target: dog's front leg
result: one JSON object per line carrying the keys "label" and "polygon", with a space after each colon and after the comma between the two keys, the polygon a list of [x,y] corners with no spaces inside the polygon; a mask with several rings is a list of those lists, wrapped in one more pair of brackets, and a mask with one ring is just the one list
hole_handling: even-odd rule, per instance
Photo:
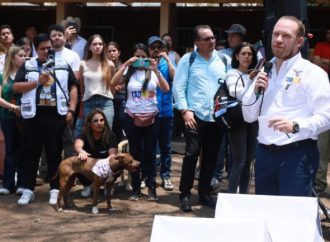
{"label": "dog's front leg", "polygon": [[114,207],[113,209],[111,202],[112,194],[111,190],[112,191],[113,184],[114,182],[112,181],[110,182],[106,182],[105,185],[106,192],[107,198],[107,207],[109,212],[114,210]]}
{"label": "dog's front leg", "polygon": [[92,212],[93,214],[97,214],[99,213],[99,209],[97,207],[97,198],[99,191],[99,189],[102,184],[102,178],[101,178],[96,175],[94,175],[93,192],[93,203]]}

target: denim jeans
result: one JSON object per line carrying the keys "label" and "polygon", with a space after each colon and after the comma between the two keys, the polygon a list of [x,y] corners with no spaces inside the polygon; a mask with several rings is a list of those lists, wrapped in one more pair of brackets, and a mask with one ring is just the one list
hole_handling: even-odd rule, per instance
{"label": "denim jeans", "polygon": [[230,144],[232,152],[233,160],[231,171],[229,177],[228,193],[236,193],[239,186],[239,193],[244,194],[248,193],[248,188],[250,177],[250,170],[253,158],[254,160],[257,141],[258,124],[256,122],[252,123],[247,123],[245,122],[233,130],[228,133],[229,139]]}
{"label": "denim jeans", "polygon": [[259,144],[256,151],[255,178],[256,180],[256,194],[265,195],[303,196],[311,196],[313,183],[319,162],[319,154],[317,144],[317,142],[311,140],[298,146],[292,146],[290,147],[272,151],[263,145]]}
{"label": "denim jeans", "polygon": [[182,168],[182,172],[181,176],[179,189],[181,193],[181,196],[189,195],[191,190],[193,186],[195,171],[197,160],[202,148],[202,157],[198,187],[198,191],[200,195],[204,194],[208,194],[211,192],[211,188],[210,184],[215,166],[219,149],[223,134],[215,122],[206,122],[199,119],[195,115],[195,119],[197,123],[197,129],[194,130],[186,128],[186,134],[185,132],[186,141],[185,156],[183,160]]}
{"label": "denim jeans", "polygon": [[94,95],[89,99],[83,102],[83,113],[84,119],[87,117],[90,112],[96,108],[97,108],[101,109],[104,113],[108,122],[110,128],[112,128],[114,116],[114,109],[113,100],[99,95]]}
{"label": "denim jeans", "polygon": [[173,117],[163,117],[159,118],[159,116],[156,120],[157,129],[158,141],[161,156],[160,161],[160,175],[161,179],[169,179],[171,176],[171,161],[172,163],[171,154],[171,142],[172,138],[173,122]]}
{"label": "denim jeans", "polygon": [[140,175],[141,166],[143,166],[143,172],[146,178],[146,185],[151,188],[156,188],[156,152],[157,132],[157,128],[155,123],[150,126],[142,128],[134,125],[133,119],[127,114],[125,114],[125,121],[124,126],[127,136],[129,144],[130,153],[134,159],[140,161],[141,163],[140,167],[138,168],[136,172],[132,172],[132,185],[133,189],[138,190],[140,189],[141,178]]}
{"label": "denim jeans", "polygon": [[1,119],[1,128],[3,132],[5,141],[5,149],[4,166],[4,170],[3,187],[11,191],[15,191],[16,186],[15,183],[15,174],[17,171],[17,187],[20,187],[22,185],[21,176],[21,167],[20,163],[21,161],[20,157],[21,151],[19,147],[21,142],[20,132],[17,127],[15,119]]}

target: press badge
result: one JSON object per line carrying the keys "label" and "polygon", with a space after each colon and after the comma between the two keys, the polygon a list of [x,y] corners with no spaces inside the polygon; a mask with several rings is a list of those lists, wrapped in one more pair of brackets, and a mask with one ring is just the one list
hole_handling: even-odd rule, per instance
{"label": "press badge", "polygon": [[21,106],[22,112],[31,112],[32,108],[32,107],[31,103],[21,103]]}
{"label": "press badge", "polygon": [[291,85],[294,84],[299,84],[301,80],[300,77],[296,76],[298,77],[286,77],[286,86],[285,90],[288,90]]}

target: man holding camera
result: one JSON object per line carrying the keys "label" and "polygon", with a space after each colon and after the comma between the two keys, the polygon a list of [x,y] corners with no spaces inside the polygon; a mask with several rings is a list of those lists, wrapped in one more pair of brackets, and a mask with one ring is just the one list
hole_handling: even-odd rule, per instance
{"label": "man holding camera", "polygon": [[[158,105],[159,113],[156,120],[158,142],[160,150],[161,157],[160,158],[160,176],[162,180],[162,187],[166,190],[173,190],[174,187],[170,179],[171,177],[171,142],[172,138],[173,118],[172,95],[172,91],[164,92],[159,88],[157,88],[157,101]],[[174,77],[175,69],[173,65],[166,52],[163,51],[163,43],[161,39],[157,36],[151,36],[148,40],[148,48],[151,59],[155,59],[158,64],[158,69],[162,74],[168,83],[171,90],[172,86],[172,81]]]}
{"label": "man holding camera", "polygon": [[62,142],[63,134],[66,122],[72,122],[74,112],[77,102],[77,80],[71,68],[64,59],[52,59],[54,55],[49,55],[52,46],[50,37],[46,34],[42,33],[37,35],[34,41],[38,57],[27,61],[19,70],[15,78],[14,92],[22,93],[21,102],[21,108],[23,135],[23,147],[22,176],[24,190],[22,195],[18,202],[19,205],[25,205],[34,200],[34,195],[33,191],[35,186],[39,160],[43,145],[45,148],[48,165],[50,179],[50,196],[49,203],[55,206],[57,199],[59,181],[56,175],[59,163],[61,162]]}

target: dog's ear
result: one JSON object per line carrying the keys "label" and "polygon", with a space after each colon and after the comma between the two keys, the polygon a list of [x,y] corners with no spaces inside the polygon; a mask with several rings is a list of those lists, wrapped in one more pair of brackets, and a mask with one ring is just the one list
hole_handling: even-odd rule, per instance
{"label": "dog's ear", "polygon": [[124,154],[122,153],[118,153],[114,158],[119,161],[123,160],[124,158]]}

